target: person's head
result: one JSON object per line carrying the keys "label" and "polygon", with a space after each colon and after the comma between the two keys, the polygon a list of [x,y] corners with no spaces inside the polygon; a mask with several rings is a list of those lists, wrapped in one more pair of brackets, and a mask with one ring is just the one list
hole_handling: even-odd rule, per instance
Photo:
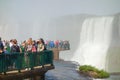
{"label": "person's head", "polygon": [[28,39],[27,42],[28,45],[32,45],[32,40],[30,39]]}
{"label": "person's head", "polygon": [[11,39],[10,42],[11,44],[13,41],[13,39]]}
{"label": "person's head", "polygon": [[31,41],[32,41],[32,38],[27,39]]}
{"label": "person's head", "polygon": [[42,39],[44,38],[41,38],[39,39],[40,43],[45,44],[44,40]]}
{"label": "person's head", "polygon": [[20,44],[24,47],[26,45],[25,42],[22,42],[22,44]]}
{"label": "person's head", "polygon": [[36,43],[35,39],[34,41],[33,39],[32,44],[35,45]]}
{"label": "person's head", "polygon": [[17,40],[15,39],[12,40],[13,44],[17,44]]}
{"label": "person's head", "polygon": [[36,42],[38,45],[40,41],[39,42],[39,38]]}

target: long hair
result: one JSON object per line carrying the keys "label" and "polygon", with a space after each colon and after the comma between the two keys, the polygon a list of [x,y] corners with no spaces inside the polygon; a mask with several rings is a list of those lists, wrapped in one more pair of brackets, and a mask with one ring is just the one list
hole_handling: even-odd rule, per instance
{"label": "long hair", "polygon": [[40,38],[40,39],[43,45],[44,44],[46,43],[44,41],[43,38]]}

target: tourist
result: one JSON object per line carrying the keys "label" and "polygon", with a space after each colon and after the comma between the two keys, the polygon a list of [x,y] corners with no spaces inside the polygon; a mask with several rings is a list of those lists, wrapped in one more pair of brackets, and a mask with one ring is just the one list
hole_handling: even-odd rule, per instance
{"label": "tourist", "polygon": [[11,48],[13,44],[13,40],[11,39],[9,43],[10,48]]}
{"label": "tourist", "polygon": [[7,46],[4,47],[4,52],[5,54],[9,54],[9,51],[7,50]]}
{"label": "tourist", "polygon": [[24,53],[25,51],[26,46],[26,42],[25,41],[21,43],[23,44],[20,45],[21,52]]}
{"label": "tourist", "polygon": [[36,46],[37,48],[35,40],[33,41],[32,42],[32,52],[36,52],[37,50]]}
{"label": "tourist", "polygon": [[43,51],[46,50],[46,47],[43,39],[41,37],[37,42],[38,46],[37,44],[37,52]]}
{"label": "tourist", "polygon": [[17,43],[17,40],[15,38],[13,41],[13,45],[11,47],[11,53],[16,52],[20,52],[20,48]]}
{"label": "tourist", "polygon": [[27,47],[26,52],[32,52],[32,38],[29,38],[27,41],[27,46],[26,49]]}

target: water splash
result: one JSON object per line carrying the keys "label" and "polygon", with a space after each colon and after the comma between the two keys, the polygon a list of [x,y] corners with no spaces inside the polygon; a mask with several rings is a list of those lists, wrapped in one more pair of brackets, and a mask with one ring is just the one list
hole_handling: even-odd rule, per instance
{"label": "water splash", "polygon": [[114,18],[112,17],[97,17],[95,18],[91,18],[85,19],[85,21],[83,22],[80,38],[80,43],[77,50],[76,51],[74,55],[73,60],[78,62],[82,65],[86,64],[95,66],[101,69],[105,69],[106,59],[107,52],[111,42],[111,37],[112,29],[113,25],[112,27],[112,22]]}

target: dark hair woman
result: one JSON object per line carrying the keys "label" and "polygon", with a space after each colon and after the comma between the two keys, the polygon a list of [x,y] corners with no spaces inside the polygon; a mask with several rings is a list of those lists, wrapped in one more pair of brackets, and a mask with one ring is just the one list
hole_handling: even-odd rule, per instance
{"label": "dark hair woman", "polygon": [[37,41],[37,52],[43,51],[47,49],[46,48],[44,40],[41,38]]}

